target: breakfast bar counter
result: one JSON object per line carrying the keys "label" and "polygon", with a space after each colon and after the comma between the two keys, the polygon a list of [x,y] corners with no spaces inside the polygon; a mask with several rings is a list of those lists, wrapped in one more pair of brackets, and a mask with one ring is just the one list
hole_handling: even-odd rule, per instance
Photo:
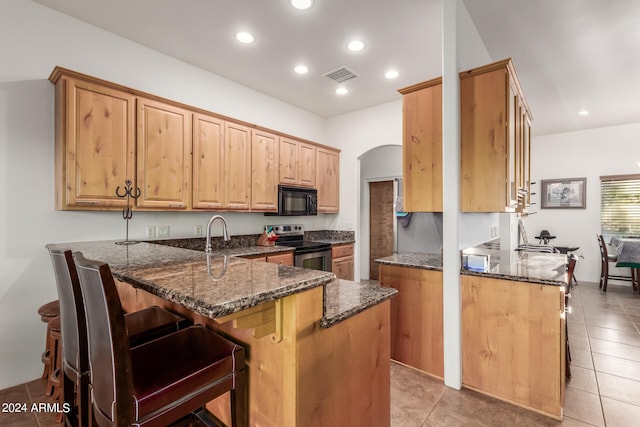
{"label": "breakfast bar counter", "polygon": [[[208,257],[205,252],[143,242],[131,245],[118,245],[111,241],[51,244],[46,246],[82,252],[85,257],[108,263],[113,273],[125,312],[155,305],[162,306],[213,329],[244,346],[246,350],[249,382],[248,404],[249,424],[263,426],[312,426],[316,425],[385,426],[390,424],[389,300],[395,293],[376,286],[335,280],[333,273],[275,264],[216,253]],[[224,395],[206,406],[224,422],[229,422],[228,396]]]}

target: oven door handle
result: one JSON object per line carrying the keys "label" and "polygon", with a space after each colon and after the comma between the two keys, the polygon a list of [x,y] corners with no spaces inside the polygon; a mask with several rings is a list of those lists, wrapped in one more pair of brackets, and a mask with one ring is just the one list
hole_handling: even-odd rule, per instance
{"label": "oven door handle", "polygon": [[331,251],[331,247],[330,246],[328,247],[296,248],[295,251],[295,255],[300,255],[312,253],[318,253],[322,254],[325,252],[329,252],[330,255]]}

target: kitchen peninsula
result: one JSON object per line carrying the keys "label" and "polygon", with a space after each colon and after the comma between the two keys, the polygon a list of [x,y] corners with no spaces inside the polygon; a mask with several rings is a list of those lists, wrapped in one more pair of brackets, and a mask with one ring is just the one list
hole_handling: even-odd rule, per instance
{"label": "kitchen peninsula", "polygon": [[[82,252],[85,257],[107,262],[112,269],[125,311],[153,305],[163,306],[209,327],[242,344],[246,348],[249,383],[249,425],[282,426],[346,425],[352,426],[390,425],[389,299],[397,292],[380,287],[335,280],[333,273],[275,264],[238,257],[255,255],[259,252],[277,253],[291,250],[283,247],[233,249],[233,257],[221,250],[208,257],[204,252],[143,242],[131,245],[117,245],[112,241],[51,244],[47,246]],[[208,404],[208,408],[224,421],[228,421],[226,395]]]}
{"label": "kitchen peninsula", "polygon": [[[466,387],[558,419],[562,418],[564,402],[565,370],[565,293],[568,282],[566,255],[532,252],[502,251],[485,247],[462,250],[462,255],[486,256],[489,261],[485,270],[475,272],[463,267],[460,278],[462,314],[462,384]],[[415,254],[407,253],[394,255],[376,260],[380,267],[381,285],[396,288],[400,294],[391,301],[391,358],[437,377],[443,377],[442,259],[440,254]]]}

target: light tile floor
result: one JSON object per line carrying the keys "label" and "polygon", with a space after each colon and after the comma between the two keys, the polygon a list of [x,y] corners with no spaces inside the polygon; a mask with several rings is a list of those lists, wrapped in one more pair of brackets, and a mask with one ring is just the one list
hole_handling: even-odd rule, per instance
{"label": "light tile floor", "polygon": [[[633,293],[630,286],[609,284],[607,293],[600,292],[596,283],[582,283],[573,289],[570,305],[573,311],[567,316],[572,358],[572,378],[567,382],[565,416],[561,422],[465,389],[459,391],[444,386],[441,381],[396,363],[391,364],[391,415],[393,427],[522,426],[593,426],[626,427],[640,425],[640,295]],[[0,402],[46,402],[42,380],[35,380],[31,382],[0,391]],[[46,413],[9,414],[0,412],[0,426],[6,427],[21,426],[54,426],[54,414]]]}

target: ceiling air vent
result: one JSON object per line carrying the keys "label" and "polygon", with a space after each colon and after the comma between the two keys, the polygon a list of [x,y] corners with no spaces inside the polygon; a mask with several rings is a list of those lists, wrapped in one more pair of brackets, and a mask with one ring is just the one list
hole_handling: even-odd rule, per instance
{"label": "ceiling air vent", "polygon": [[346,66],[342,66],[342,67],[324,74],[323,75],[339,83],[346,81],[360,76]]}

